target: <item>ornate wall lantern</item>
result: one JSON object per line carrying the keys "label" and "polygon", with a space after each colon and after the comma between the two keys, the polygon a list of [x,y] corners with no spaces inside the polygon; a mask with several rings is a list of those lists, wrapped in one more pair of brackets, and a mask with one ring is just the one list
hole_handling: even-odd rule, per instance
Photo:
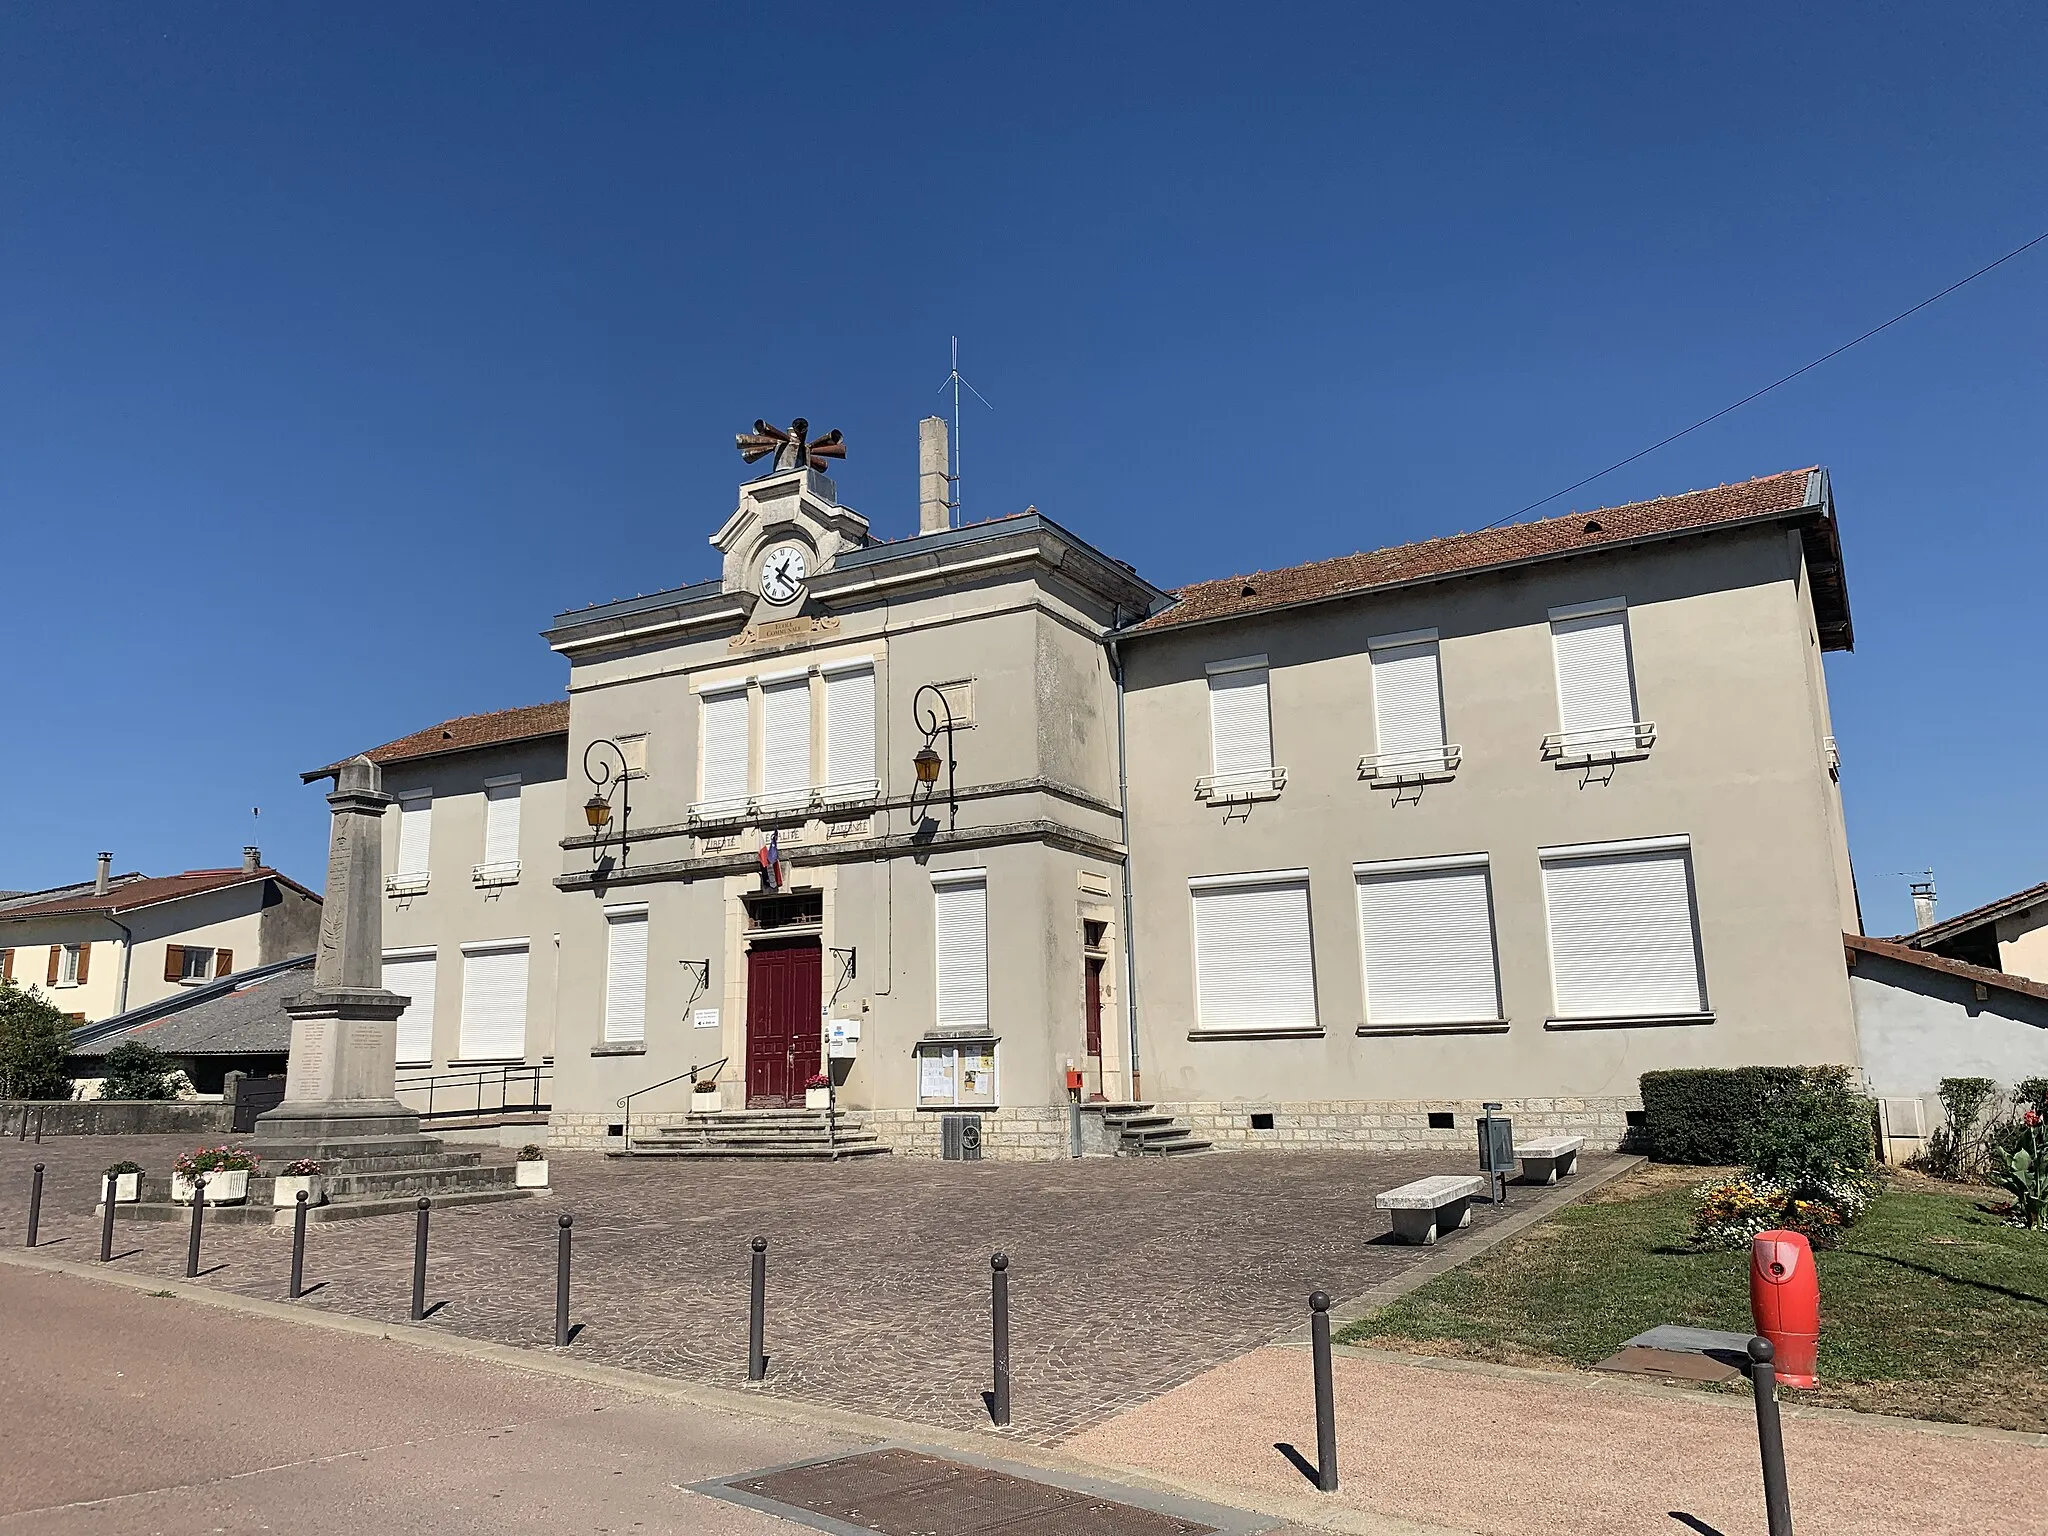
{"label": "ornate wall lantern", "polygon": [[[587,745],[583,761],[586,777],[595,787],[595,793],[585,802],[584,811],[588,825],[597,836],[593,844],[593,863],[602,864],[606,856],[604,852],[613,820],[612,797],[617,796],[618,865],[623,866],[627,860],[630,813],[629,783],[630,772],[625,753],[616,741],[599,737]],[[600,749],[607,749],[619,762],[615,771]]]}
{"label": "ornate wall lantern", "polygon": [[[935,792],[942,768],[945,774],[949,813],[949,828],[957,823],[954,746],[955,724],[949,701],[937,685],[928,683],[920,686],[913,697],[913,716],[925,739],[912,761],[918,785],[923,790],[927,808]],[[943,758],[935,748],[936,739],[943,729],[948,746]],[[916,796],[914,792],[912,810],[917,813]],[[933,702],[925,703],[928,694]]]}

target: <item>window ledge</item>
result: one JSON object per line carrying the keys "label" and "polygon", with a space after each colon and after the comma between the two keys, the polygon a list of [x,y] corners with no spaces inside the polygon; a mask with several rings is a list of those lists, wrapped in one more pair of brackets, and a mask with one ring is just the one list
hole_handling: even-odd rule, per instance
{"label": "window ledge", "polygon": [[647,1048],[645,1041],[618,1041],[601,1043],[592,1047],[589,1054],[593,1057],[600,1057],[642,1055],[646,1054]]}
{"label": "window ledge", "polygon": [[1422,782],[1440,782],[1452,780],[1462,764],[1462,746],[1449,744],[1440,748],[1372,754],[1361,757],[1358,766],[1358,778],[1376,787],[1393,787]]}
{"label": "window ledge", "polygon": [[1000,1107],[993,1103],[952,1104],[927,1104],[921,1103],[914,1108],[921,1113],[948,1114],[981,1114],[992,1113]]}
{"label": "window ledge", "polygon": [[474,884],[479,887],[490,887],[516,884],[520,877],[521,863],[517,860],[496,864],[479,864],[473,867],[472,875]]}
{"label": "window ledge", "polygon": [[1541,755],[1560,769],[1646,757],[1656,742],[1657,728],[1653,721],[1636,721],[1607,726],[1548,734],[1541,741]]}
{"label": "window ledge", "polygon": [[1511,1026],[1508,1020],[1488,1020],[1382,1025],[1360,1024],[1355,1032],[1358,1037],[1384,1037],[1498,1034],[1509,1032]]}
{"label": "window ledge", "polygon": [[1546,1018],[1544,1029],[1552,1031],[1703,1025],[1714,1024],[1716,1016],[1711,1012],[1632,1016],[1615,1016],[1580,1018]]}
{"label": "window ledge", "polygon": [[429,876],[425,874],[394,874],[386,878],[385,891],[387,896],[396,897],[420,894],[426,892],[429,886]]}
{"label": "window ledge", "polygon": [[1195,786],[1196,799],[1216,804],[1240,803],[1277,798],[1285,788],[1287,780],[1287,768],[1279,766],[1269,768],[1198,777]]}
{"label": "window ledge", "polygon": [[449,1060],[446,1065],[448,1070],[481,1067],[496,1067],[507,1066],[524,1067],[529,1064],[522,1057],[498,1057],[496,1058],[457,1058]]}
{"label": "window ledge", "polygon": [[1323,1038],[1327,1032],[1320,1026],[1279,1028],[1196,1028],[1188,1031],[1187,1038],[1192,1041],[1283,1039],[1310,1039]]}

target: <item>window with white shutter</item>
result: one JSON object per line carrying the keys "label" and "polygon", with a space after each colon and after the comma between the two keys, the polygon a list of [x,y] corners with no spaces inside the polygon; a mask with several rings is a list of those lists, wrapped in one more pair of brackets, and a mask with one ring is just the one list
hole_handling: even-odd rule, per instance
{"label": "window with white shutter", "polygon": [[870,799],[877,791],[876,688],[874,666],[863,664],[825,671],[826,783],[830,800]]}
{"label": "window with white shutter", "polygon": [[409,1003],[397,1021],[397,1062],[404,1065],[430,1064],[433,1057],[433,1028],[437,963],[434,949],[387,951],[383,957],[382,984],[385,990],[409,998]]}
{"label": "window with white shutter", "polygon": [[1482,856],[1355,865],[1369,1028],[1493,1022],[1501,1015],[1487,860]]}
{"label": "window with white shutter", "polygon": [[1640,720],[1634,687],[1626,606],[1618,599],[1551,611],[1551,625],[1559,705],[1560,732],[1544,740],[1546,754],[1565,757],[1646,750],[1654,741],[1654,726]]}
{"label": "window with white shutter", "polygon": [[1274,764],[1269,697],[1269,675],[1264,656],[1209,664],[1207,671],[1212,743],[1211,773],[1197,780],[1197,796],[1220,801],[1274,796],[1284,785],[1285,771]]}
{"label": "window with white shutter", "polygon": [[1707,1007],[1687,841],[1681,838],[1540,850],[1547,907],[1557,1016],[1562,1020],[1702,1015]]}
{"label": "window with white shutter", "polygon": [[640,1042],[645,1040],[648,943],[647,910],[642,906],[606,910],[608,942],[604,1015],[604,1040],[608,1043]]}
{"label": "window with white shutter", "polygon": [[716,692],[706,692],[699,698],[702,726],[700,802],[708,807],[743,805],[749,793],[749,697],[745,684]]}
{"label": "window with white shutter", "polygon": [[396,893],[412,893],[426,890],[428,886],[433,797],[430,790],[400,792],[398,799],[399,832],[396,868],[387,879],[387,888]]}
{"label": "window with white shutter", "polygon": [[1296,1032],[1318,1028],[1306,872],[1292,871],[1248,876],[1210,877],[1191,881],[1198,1026],[1203,1031]]}
{"label": "window with white shutter", "polygon": [[981,1031],[989,1027],[987,960],[987,886],[985,872],[979,870],[933,874],[935,916],[937,995],[936,1026],[943,1031]]}
{"label": "window with white shutter", "polygon": [[463,947],[463,985],[459,1045],[461,1059],[473,1061],[521,1060],[525,1053],[528,952],[526,940]]}
{"label": "window with white shutter", "polygon": [[519,837],[521,802],[521,783],[517,775],[485,780],[485,829],[483,859],[473,872],[478,885],[515,883],[519,872]]}
{"label": "window with white shutter", "polygon": [[764,759],[762,779],[762,799],[785,803],[802,803],[811,785],[810,742],[811,711],[809,675],[764,682],[762,689],[764,720]]}
{"label": "window with white shutter", "polygon": [[1369,640],[1376,751],[1359,764],[1366,778],[1396,778],[1445,773],[1458,767],[1458,749],[1447,745],[1441,685],[1439,644],[1434,630]]}

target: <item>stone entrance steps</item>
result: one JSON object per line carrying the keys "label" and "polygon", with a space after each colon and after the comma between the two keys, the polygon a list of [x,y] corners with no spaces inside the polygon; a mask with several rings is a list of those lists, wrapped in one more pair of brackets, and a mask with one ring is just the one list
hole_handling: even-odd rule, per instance
{"label": "stone entrance steps", "polygon": [[1150,1103],[1128,1103],[1108,1106],[1102,1112],[1103,1124],[1120,1137],[1118,1156],[1163,1156],[1195,1154],[1211,1150],[1211,1142],[1194,1138],[1193,1131],[1168,1115],[1154,1113]]}
{"label": "stone entrance steps", "polygon": [[830,1127],[826,1111],[751,1109],[689,1114],[686,1124],[661,1126],[635,1133],[625,1155],[712,1158],[760,1158],[826,1160],[889,1154],[890,1149],[865,1128],[857,1115],[841,1112]]}

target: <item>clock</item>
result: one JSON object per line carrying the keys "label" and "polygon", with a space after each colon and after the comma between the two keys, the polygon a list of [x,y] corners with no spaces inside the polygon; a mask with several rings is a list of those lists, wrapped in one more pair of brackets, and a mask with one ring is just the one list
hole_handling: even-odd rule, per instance
{"label": "clock", "polygon": [[764,557],[760,570],[760,588],[764,597],[776,605],[790,602],[800,594],[808,573],[807,559],[804,550],[796,546],[787,545],[774,548]]}

